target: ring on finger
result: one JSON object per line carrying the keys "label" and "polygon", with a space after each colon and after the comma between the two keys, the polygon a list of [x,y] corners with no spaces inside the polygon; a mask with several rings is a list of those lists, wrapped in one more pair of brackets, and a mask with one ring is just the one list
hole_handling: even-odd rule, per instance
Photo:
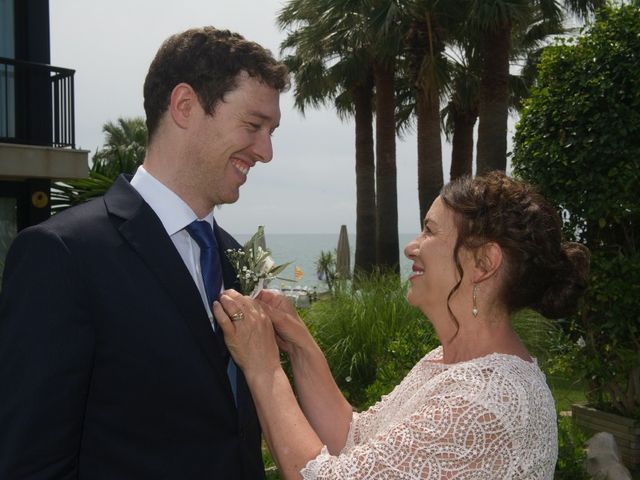
{"label": "ring on finger", "polygon": [[233,322],[237,321],[245,319],[244,318],[244,313],[241,311],[238,312],[231,315],[230,314],[230,318]]}

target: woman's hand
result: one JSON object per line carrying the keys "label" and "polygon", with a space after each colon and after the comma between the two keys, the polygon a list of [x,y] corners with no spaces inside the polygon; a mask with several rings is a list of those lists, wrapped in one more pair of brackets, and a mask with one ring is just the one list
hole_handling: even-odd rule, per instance
{"label": "woman's hand", "polygon": [[242,369],[245,374],[260,373],[280,368],[280,360],[279,353],[272,324],[260,303],[233,290],[226,290],[221,295],[219,301],[213,303],[213,313],[224,334],[225,342],[236,364]]}
{"label": "woman's hand", "polygon": [[315,343],[305,324],[300,318],[290,300],[280,293],[273,290],[264,290],[259,293],[258,299],[269,317],[272,323],[276,333],[276,340],[279,347],[290,355],[294,353],[297,348],[307,348]]}

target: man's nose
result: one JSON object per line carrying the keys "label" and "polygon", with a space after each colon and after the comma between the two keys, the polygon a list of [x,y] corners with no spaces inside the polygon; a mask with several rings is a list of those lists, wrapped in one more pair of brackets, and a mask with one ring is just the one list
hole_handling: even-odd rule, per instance
{"label": "man's nose", "polygon": [[266,163],[270,162],[273,156],[273,152],[272,141],[270,133],[261,133],[258,137],[254,146],[254,153],[259,161]]}

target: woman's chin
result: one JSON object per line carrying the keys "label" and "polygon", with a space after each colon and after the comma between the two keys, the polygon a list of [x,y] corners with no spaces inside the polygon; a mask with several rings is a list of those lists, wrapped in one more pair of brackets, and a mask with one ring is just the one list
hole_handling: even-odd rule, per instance
{"label": "woman's chin", "polygon": [[411,287],[410,286],[405,297],[408,303],[413,306],[417,306],[416,299],[417,301],[416,296]]}

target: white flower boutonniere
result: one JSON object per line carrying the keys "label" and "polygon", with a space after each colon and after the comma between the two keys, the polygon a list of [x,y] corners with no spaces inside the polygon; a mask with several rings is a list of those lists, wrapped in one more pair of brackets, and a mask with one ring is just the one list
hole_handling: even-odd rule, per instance
{"label": "white flower boutonniere", "polygon": [[263,249],[259,243],[264,236],[264,229],[261,225],[257,231],[245,244],[242,248],[236,249],[228,249],[226,252],[227,256],[235,270],[238,279],[241,286],[241,293],[245,295],[250,295],[253,299],[258,295],[260,291],[268,285],[269,281],[277,277],[291,262],[280,265],[276,265],[271,256],[271,252],[267,249]]}

